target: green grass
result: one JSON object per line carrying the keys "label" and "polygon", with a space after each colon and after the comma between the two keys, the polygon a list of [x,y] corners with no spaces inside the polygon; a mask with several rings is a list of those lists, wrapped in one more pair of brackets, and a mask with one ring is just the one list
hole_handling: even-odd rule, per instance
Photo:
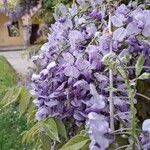
{"label": "green grass", "polygon": [[[22,144],[21,138],[20,135],[26,128],[26,120],[24,117],[20,117],[19,119],[19,112],[17,112],[17,106],[11,106],[7,109],[4,111],[0,105],[0,150],[23,150],[24,148]],[[17,85],[17,81],[16,74],[14,70],[7,61],[4,57],[0,56],[0,100],[1,100],[7,90],[7,88],[9,88]]]}

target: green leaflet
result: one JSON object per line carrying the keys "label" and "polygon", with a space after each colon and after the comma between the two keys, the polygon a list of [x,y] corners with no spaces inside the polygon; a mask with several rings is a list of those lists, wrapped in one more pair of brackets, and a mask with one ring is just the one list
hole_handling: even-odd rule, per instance
{"label": "green leaflet", "polygon": [[112,64],[114,64],[114,59],[116,59],[116,54],[112,52],[107,54],[103,57],[103,59],[102,60],[104,64],[110,66]]}
{"label": "green leaflet", "polygon": [[9,88],[11,89],[8,89],[3,98],[1,101],[1,103],[3,106],[10,102],[12,98],[14,92],[14,88]]}
{"label": "green leaflet", "polygon": [[86,148],[89,141],[90,141],[88,137],[86,136],[80,135],[78,135],[74,137],[69,140],[60,150],[80,150],[84,148],[85,150],[85,146]]}
{"label": "green leaflet", "polygon": [[44,122],[44,128],[46,132],[46,136],[47,134],[52,140],[56,141],[60,141],[59,138],[58,132],[57,125],[54,119],[52,118],[50,118]]}
{"label": "green leaflet", "polygon": [[21,116],[24,112],[25,114],[25,112],[27,109],[30,102],[32,96],[31,96],[25,87],[22,87],[22,88],[19,98],[19,111]]}
{"label": "green leaflet", "polygon": [[18,86],[8,89],[6,93],[1,102],[1,103],[3,106],[3,108],[7,107],[12,104],[16,102],[19,102],[19,109],[20,117],[28,108],[28,106],[31,101],[32,96],[30,94],[27,89],[23,86],[19,87]]}
{"label": "green leaflet", "polygon": [[16,88],[12,88],[8,90],[1,102],[4,108],[10,105],[18,100],[18,96],[19,97],[22,90],[22,87],[17,88],[19,87],[14,87]]}
{"label": "green leaflet", "polygon": [[64,123],[59,119],[55,119],[55,123],[56,123],[59,135],[60,135],[65,138],[67,139],[67,133]]}
{"label": "green leaflet", "polygon": [[122,79],[126,79],[127,77],[126,72],[123,67],[119,67],[118,70],[119,74],[124,78]]}
{"label": "green leaflet", "polygon": [[34,124],[35,123],[34,119],[35,119],[36,110],[36,106],[31,102],[28,107],[26,115],[27,117],[27,124]]}
{"label": "green leaflet", "polygon": [[39,145],[41,145],[43,147],[42,150],[45,150],[45,147],[44,146],[46,143],[46,147],[50,146],[50,142],[51,140],[56,141],[60,142],[59,141],[58,131],[59,133],[58,128],[57,130],[57,125],[54,119],[52,118],[48,118],[50,119],[47,119],[37,122],[30,130],[26,131],[21,135],[23,135],[22,142],[25,143],[36,143],[34,142],[38,143],[36,141],[40,139]]}
{"label": "green leaflet", "polygon": [[51,143],[49,137],[44,134],[41,134],[40,136],[42,148],[42,150],[50,150],[51,146]]}
{"label": "green leaflet", "polygon": [[138,79],[143,80],[150,79],[150,73],[145,73],[147,72],[143,73],[140,77],[139,75]]}
{"label": "green leaflet", "polygon": [[135,73],[137,77],[140,75],[140,74],[143,68],[144,63],[145,59],[144,61],[144,56],[145,55],[141,54],[137,61],[136,65],[135,66],[135,70],[136,68]]}
{"label": "green leaflet", "polygon": [[35,124],[30,130],[26,131],[25,131],[21,134],[23,135],[22,142],[25,143],[32,143],[34,139],[37,139],[38,135],[40,132],[39,132],[42,128],[43,126],[44,128],[44,122],[45,120],[41,121],[40,121]]}

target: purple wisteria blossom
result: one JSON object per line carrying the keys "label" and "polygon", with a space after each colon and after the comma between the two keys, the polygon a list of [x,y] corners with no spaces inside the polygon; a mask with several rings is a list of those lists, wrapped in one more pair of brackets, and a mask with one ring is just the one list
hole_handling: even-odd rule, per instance
{"label": "purple wisteria blossom", "polygon": [[[108,33],[108,12],[102,6],[102,0],[84,1],[86,0],[77,0],[77,4],[73,4],[71,8],[67,9],[62,4],[60,7],[61,11],[61,15],[56,17],[56,22],[51,25],[50,32],[48,36],[48,42],[42,46],[39,55],[34,57],[34,62],[40,66],[39,74],[33,74],[32,79],[32,92],[36,98],[34,102],[37,107],[36,119],[39,120],[50,117],[54,117],[59,118],[64,121],[67,119],[73,120],[77,126],[84,125],[86,124],[89,130],[89,136],[91,141],[90,146],[90,150],[106,150],[113,141],[114,143],[114,136],[109,126],[110,119],[109,108],[109,73],[107,67],[104,65],[103,58],[109,54],[111,45],[113,51],[121,61],[123,66],[128,66],[126,65],[134,66],[138,57],[143,53],[145,57],[145,66],[150,65],[150,44],[148,40],[150,36],[149,30],[150,22],[149,15],[150,17],[150,11],[138,7],[133,10],[126,5],[122,4],[113,11],[111,19],[112,27],[112,33]],[[130,104],[127,92],[127,88],[122,77],[121,77],[114,68],[113,73],[114,95],[115,123],[116,127],[120,119],[127,124],[127,128],[131,128],[131,119]],[[134,79],[135,75],[134,70],[128,70],[127,73],[130,79]],[[127,55],[135,58],[131,61],[126,59]],[[141,139],[142,143],[146,139]],[[134,99],[134,104],[136,103],[136,99]],[[87,11],[82,12],[83,9]]]}
{"label": "purple wisteria blossom", "polygon": [[89,128],[89,135],[91,140],[90,149],[93,150],[104,150],[108,148],[111,143],[112,141],[113,143],[114,138],[112,135],[110,139],[109,137],[108,139],[108,134],[110,134],[111,136],[111,130],[110,130],[108,122],[106,121],[104,116],[98,115],[97,113],[91,112],[88,116],[88,120],[87,124]]}
{"label": "purple wisteria blossom", "polygon": [[150,119],[148,119],[144,121],[142,127],[142,131],[143,131],[141,135],[140,134],[140,139],[142,146],[142,148],[146,150],[146,149],[150,149]]}

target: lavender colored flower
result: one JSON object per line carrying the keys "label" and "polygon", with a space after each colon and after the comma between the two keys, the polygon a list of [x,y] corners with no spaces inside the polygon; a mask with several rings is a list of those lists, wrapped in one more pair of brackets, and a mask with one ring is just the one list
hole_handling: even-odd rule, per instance
{"label": "lavender colored flower", "polygon": [[88,120],[87,124],[89,128],[89,135],[91,140],[90,149],[93,150],[104,150],[108,148],[113,139],[109,139],[104,135],[109,134],[110,134],[109,124],[108,123],[103,116],[100,115],[96,113],[92,112],[88,114]]}
{"label": "lavender colored flower", "polygon": [[95,19],[100,20],[103,18],[103,12],[100,11],[96,9],[94,9],[89,15],[90,17]]}
{"label": "lavender colored flower", "polygon": [[117,9],[116,12],[117,14],[121,14],[125,15],[130,12],[130,11],[125,4],[121,4]]}
{"label": "lavender colored flower", "polygon": [[[91,140],[90,147],[91,150],[104,150],[108,148],[110,144],[114,141],[114,137],[109,127],[109,74],[107,69],[102,60],[109,55],[110,47],[111,45],[115,55],[122,61],[122,65],[126,66],[135,64],[138,57],[142,52],[145,56],[145,66],[150,64],[149,58],[150,54],[150,44],[147,38],[149,35],[149,29],[150,21],[146,18],[149,18],[149,11],[139,8],[132,10],[123,4],[118,7],[114,12],[111,19],[112,25],[112,33],[108,32],[107,10],[102,9],[103,4],[101,0],[77,0],[77,4],[68,9],[60,4],[61,16],[56,16],[56,22],[51,25],[47,43],[42,46],[38,56],[34,57],[34,61],[40,66],[39,74],[33,74],[32,79],[32,91],[36,98],[35,98],[34,102],[37,107],[36,119],[40,120],[44,118],[53,117],[59,118],[65,121],[69,119],[73,120],[77,126],[83,125],[87,120],[87,125],[89,129],[89,135]],[[122,97],[128,97],[127,89],[123,79],[115,70],[113,70],[114,80],[113,84],[115,89],[119,90],[114,95],[115,112],[130,128],[131,122],[130,103],[128,98],[119,98]],[[129,78],[134,79],[136,75],[132,69],[128,70]],[[87,10],[83,13],[81,9]],[[132,57],[136,58],[131,60]]]}
{"label": "lavender colored flower", "polygon": [[142,128],[143,132],[140,136],[140,141],[142,145],[142,148],[145,149],[149,149],[150,147],[150,119],[148,119],[144,121],[142,125]]}

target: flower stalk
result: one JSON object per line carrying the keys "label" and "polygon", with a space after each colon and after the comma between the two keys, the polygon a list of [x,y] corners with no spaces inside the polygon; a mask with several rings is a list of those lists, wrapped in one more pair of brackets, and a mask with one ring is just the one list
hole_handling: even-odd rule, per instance
{"label": "flower stalk", "polygon": [[[114,130],[114,107],[113,92],[113,72],[111,68],[109,70],[109,82],[110,86],[109,97],[109,103],[110,117],[110,127],[113,132]],[[109,34],[112,35],[111,24],[111,14],[109,14],[109,19],[108,26]],[[112,50],[112,41],[111,39],[110,46],[110,53],[114,52]]]}

